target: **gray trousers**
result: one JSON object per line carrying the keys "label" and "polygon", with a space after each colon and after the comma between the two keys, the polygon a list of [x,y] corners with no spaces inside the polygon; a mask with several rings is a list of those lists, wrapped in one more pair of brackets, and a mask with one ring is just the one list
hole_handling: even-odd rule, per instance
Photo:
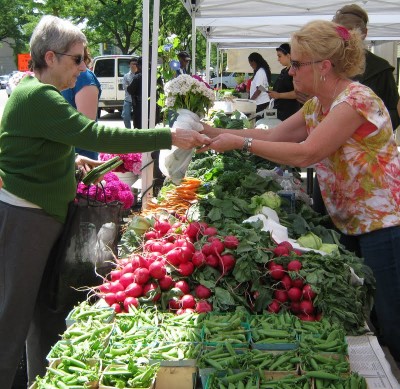
{"label": "gray trousers", "polygon": [[[0,201],[0,389],[10,389],[17,369],[34,313],[36,301],[43,273],[50,251],[62,231],[62,224],[39,209],[16,207]],[[28,370],[30,363],[28,359]]]}

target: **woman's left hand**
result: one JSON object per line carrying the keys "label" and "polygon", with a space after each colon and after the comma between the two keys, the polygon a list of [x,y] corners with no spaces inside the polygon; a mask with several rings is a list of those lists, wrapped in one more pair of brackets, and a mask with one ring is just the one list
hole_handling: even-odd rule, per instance
{"label": "woman's left hand", "polygon": [[244,140],[243,136],[239,136],[231,134],[224,133],[217,136],[211,140],[211,143],[197,150],[198,153],[206,151],[212,149],[218,152],[222,152],[237,149],[242,149]]}
{"label": "woman's left hand", "polygon": [[279,97],[280,93],[276,91],[269,91],[267,92],[270,98],[273,99],[279,99]]}
{"label": "woman's left hand", "polygon": [[85,173],[87,173],[92,169],[104,163],[104,161],[97,161],[81,155],[78,155],[75,160],[75,162],[77,169],[81,170]]}

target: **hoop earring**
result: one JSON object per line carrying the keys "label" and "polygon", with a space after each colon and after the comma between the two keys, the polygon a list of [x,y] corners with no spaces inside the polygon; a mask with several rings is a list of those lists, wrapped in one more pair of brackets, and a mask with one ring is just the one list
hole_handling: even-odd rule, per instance
{"label": "hoop earring", "polygon": [[326,81],[326,77],[321,75],[320,76],[320,81],[326,82],[324,81]]}

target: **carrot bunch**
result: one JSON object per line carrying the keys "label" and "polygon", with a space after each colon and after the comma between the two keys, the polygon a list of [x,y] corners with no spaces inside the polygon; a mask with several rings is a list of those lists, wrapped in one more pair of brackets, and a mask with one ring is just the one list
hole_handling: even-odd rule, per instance
{"label": "carrot bunch", "polygon": [[201,180],[193,177],[185,177],[180,184],[170,189],[164,196],[163,200],[154,199],[147,203],[147,210],[152,212],[155,210],[162,209],[175,212],[179,214],[184,215],[189,207],[195,202],[197,201],[197,189],[201,186],[202,182]]}

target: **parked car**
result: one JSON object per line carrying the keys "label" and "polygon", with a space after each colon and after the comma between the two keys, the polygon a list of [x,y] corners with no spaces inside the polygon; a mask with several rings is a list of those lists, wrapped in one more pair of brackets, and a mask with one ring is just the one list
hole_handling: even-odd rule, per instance
{"label": "parked car", "polygon": [[92,70],[100,82],[102,91],[99,103],[99,110],[101,109],[107,111],[108,113],[112,113],[116,110],[122,111],[123,104],[125,96],[125,92],[123,88],[123,76],[130,71],[129,60],[134,56],[130,55],[103,55],[103,56],[94,57]]}
{"label": "parked car", "polygon": [[6,89],[6,85],[8,81],[9,77],[9,75],[1,75],[0,78],[0,89]]}
{"label": "parked car", "polygon": [[249,74],[245,73],[229,72],[222,72],[222,76],[218,77],[214,77],[210,79],[210,85],[212,88],[227,89],[231,89],[235,88],[238,84],[239,83],[250,77]]}

